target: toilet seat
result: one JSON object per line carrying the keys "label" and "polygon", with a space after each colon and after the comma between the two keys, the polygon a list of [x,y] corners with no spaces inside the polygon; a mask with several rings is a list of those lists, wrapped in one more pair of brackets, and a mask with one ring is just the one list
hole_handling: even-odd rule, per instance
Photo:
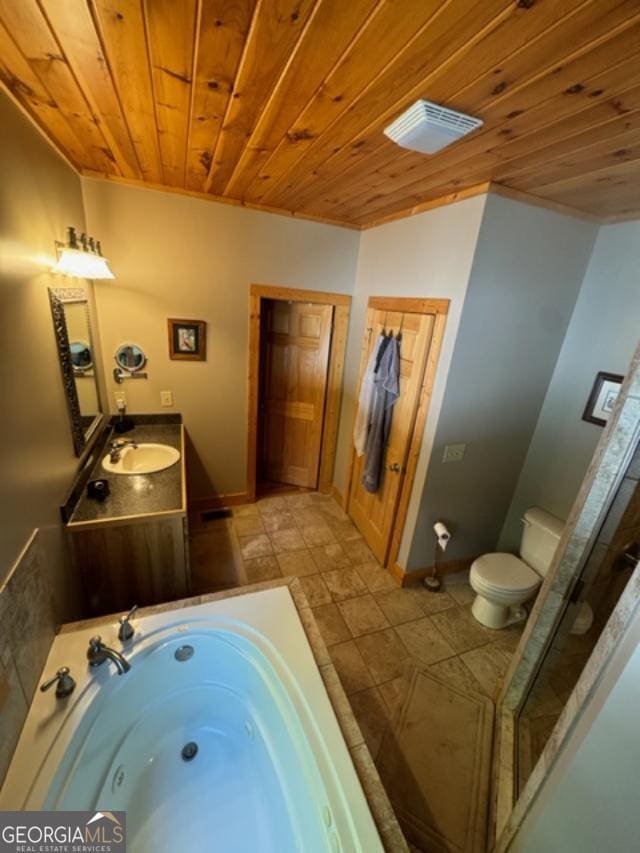
{"label": "toilet seat", "polygon": [[522,560],[510,553],[490,553],[482,556],[475,560],[471,567],[470,578],[472,585],[477,592],[488,595],[497,594],[503,599],[508,599],[512,597],[520,601],[524,600],[537,589],[541,582],[540,576]]}

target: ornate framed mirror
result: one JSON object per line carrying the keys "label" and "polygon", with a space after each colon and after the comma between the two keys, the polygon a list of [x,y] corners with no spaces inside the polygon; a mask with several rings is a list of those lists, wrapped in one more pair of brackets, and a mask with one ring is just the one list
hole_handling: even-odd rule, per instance
{"label": "ornate framed mirror", "polygon": [[87,295],[82,288],[48,288],[62,377],[70,420],[74,448],[77,456],[81,455],[90,439],[103,422],[105,415],[95,368],[96,363]]}

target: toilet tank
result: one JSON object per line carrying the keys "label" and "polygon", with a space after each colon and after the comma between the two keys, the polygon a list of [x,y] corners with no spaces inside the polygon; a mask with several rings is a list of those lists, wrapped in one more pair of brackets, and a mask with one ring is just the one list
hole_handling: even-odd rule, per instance
{"label": "toilet tank", "polygon": [[558,518],[537,507],[533,507],[526,511],[523,518],[524,523],[520,554],[521,558],[542,577],[546,576],[547,572],[552,560],[559,540],[566,523]]}

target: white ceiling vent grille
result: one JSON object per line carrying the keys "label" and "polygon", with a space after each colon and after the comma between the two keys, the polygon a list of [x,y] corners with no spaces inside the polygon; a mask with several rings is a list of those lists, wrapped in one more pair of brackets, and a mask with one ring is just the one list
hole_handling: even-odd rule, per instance
{"label": "white ceiling vent grille", "polygon": [[481,120],[425,100],[418,100],[384,130],[386,136],[402,147],[428,154],[433,154],[483,125]]}

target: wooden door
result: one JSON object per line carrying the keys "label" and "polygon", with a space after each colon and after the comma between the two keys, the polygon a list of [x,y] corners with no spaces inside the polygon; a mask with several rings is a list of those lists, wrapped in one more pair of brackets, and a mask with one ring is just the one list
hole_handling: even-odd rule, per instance
{"label": "wooden door", "polygon": [[408,456],[425,376],[425,369],[433,337],[436,314],[387,311],[370,308],[368,312],[361,365],[361,378],[378,336],[383,329],[396,335],[401,331],[400,350],[400,393],[394,407],[391,428],[385,454],[384,467],[379,490],[375,493],[367,492],[361,483],[366,455],[358,457],[354,454],[348,504],[348,511],[381,565],[386,563],[406,469]]}
{"label": "wooden door", "polygon": [[262,474],[267,480],[311,488],[317,487],[322,436],[333,309],[332,305],[270,300],[262,300],[263,334],[260,408],[262,416]]}

